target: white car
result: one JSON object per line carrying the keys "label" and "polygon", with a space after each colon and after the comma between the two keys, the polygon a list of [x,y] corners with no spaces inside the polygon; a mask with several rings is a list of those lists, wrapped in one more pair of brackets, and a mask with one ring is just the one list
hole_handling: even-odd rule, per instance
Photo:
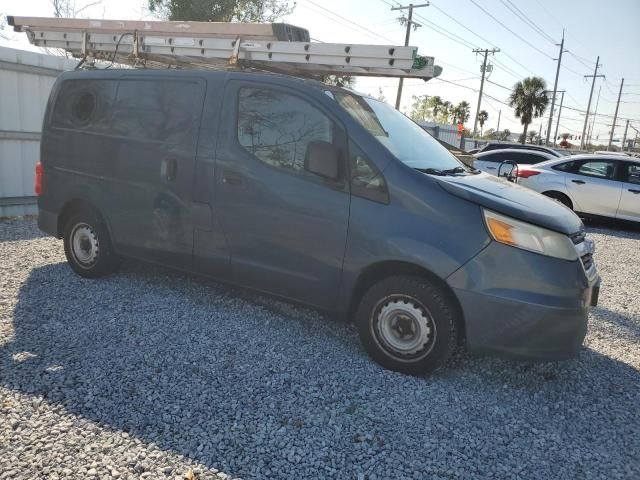
{"label": "white car", "polygon": [[640,222],[640,160],[629,157],[625,158],[618,155],[602,155],[587,154],[551,160],[536,165],[526,166],[519,169],[517,183],[553,198],[580,214],[610,217],[629,221]]}
{"label": "white car", "polygon": [[[474,155],[473,167],[477,169],[495,176],[509,176],[516,167],[511,163],[502,163],[506,161],[513,162],[518,165],[518,170],[527,165],[532,165],[558,158],[557,156],[550,153],[535,150],[521,149],[498,149],[480,152]],[[568,157],[559,157],[563,159]]]}

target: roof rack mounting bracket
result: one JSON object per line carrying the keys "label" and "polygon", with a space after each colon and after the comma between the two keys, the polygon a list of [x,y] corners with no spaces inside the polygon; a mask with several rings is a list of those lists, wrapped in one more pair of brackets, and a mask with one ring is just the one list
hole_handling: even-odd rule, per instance
{"label": "roof rack mounting bracket", "polygon": [[239,54],[240,50],[241,39],[238,35],[233,43],[233,49],[230,57],[229,58],[229,65],[234,66],[238,65]]}

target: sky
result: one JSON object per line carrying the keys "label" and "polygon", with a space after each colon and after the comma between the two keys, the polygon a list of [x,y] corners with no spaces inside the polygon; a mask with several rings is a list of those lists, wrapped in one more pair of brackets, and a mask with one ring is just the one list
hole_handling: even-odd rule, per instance
{"label": "sky", "polygon": [[[564,28],[565,46],[557,90],[566,90],[559,133],[581,134],[592,80],[583,76],[593,74],[596,58],[600,56],[599,74],[607,76],[596,80],[591,108],[592,114],[598,104],[592,138],[606,144],[612,122],[621,79],[626,79],[614,138],[622,138],[627,117],[633,127],[640,129],[640,25],[640,0],[526,0],[432,0],[430,6],[414,9],[414,20],[423,25],[411,33],[410,45],[418,47],[419,54],[435,57],[435,63],[443,67],[441,76],[428,82],[414,79],[405,80],[401,110],[409,111],[413,96],[436,95],[455,103],[465,100],[471,104],[471,116],[466,126],[472,129],[477,104],[482,57],[472,52],[474,48],[501,48],[489,61],[494,67],[485,84],[481,108],[488,112],[489,118],[484,128],[496,128],[500,110],[500,129],[508,128],[513,132],[521,132],[522,126],[506,102],[513,84],[525,77],[535,75],[545,78],[549,90],[553,89],[560,40]],[[313,39],[327,42],[402,45],[406,29],[397,22],[401,12],[390,10],[399,4],[394,0],[297,0],[295,10],[283,20],[307,29]],[[80,17],[122,19],[150,18],[145,0],[104,0],[99,4],[84,11]],[[0,15],[49,16],[53,13],[50,0],[0,0]],[[357,78],[355,89],[377,96],[379,87],[390,104],[396,100],[397,78]],[[17,48],[29,48],[24,34],[16,34],[0,44]],[[530,129],[538,130],[541,124],[544,137],[549,116],[532,122]],[[78,7],[90,2],[77,0]],[[630,127],[628,137],[637,133]]]}

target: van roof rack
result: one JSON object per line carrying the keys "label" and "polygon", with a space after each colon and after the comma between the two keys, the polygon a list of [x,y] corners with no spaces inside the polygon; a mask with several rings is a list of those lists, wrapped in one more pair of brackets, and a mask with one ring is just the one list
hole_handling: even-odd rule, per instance
{"label": "van roof rack", "polygon": [[137,67],[160,68],[187,68],[214,69],[249,68],[315,78],[326,75],[370,76],[430,79],[440,75],[442,68],[434,64],[434,58],[417,55],[417,47],[405,46],[329,43],[310,41],[309,33],[306,29],[283,23],[238,23],[105,20],[8,16],[8,22],[17,32],[26,32],[31,43],[36,46],[62,49],[78,58],[102,60]]}

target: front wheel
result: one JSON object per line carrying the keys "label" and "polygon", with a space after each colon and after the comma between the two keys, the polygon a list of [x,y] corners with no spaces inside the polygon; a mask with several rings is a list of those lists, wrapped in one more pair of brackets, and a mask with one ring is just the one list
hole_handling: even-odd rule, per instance
{"label": "front wheel", "polygon": [[456,346],[458,322],[457,310],[451,298],[441,287],[426,279],[412,276],[394,276],[383,280],[371,287],[363,297],[357,312],[357,321],[361,342],[368,353],[375,361],[386,368],[410,374],[421,374],[431,372],[442,366],[451,355]]}
{"label": "front wheel", "polygon": [[119,261],[112,249],[108,231],[103,221],[98,214],[90,210],[82,210],[73,214],[65,224],[63,236],[65,254],[70,267],[81,277],[94,278],[106,275],[113,272],[118,265]]}

